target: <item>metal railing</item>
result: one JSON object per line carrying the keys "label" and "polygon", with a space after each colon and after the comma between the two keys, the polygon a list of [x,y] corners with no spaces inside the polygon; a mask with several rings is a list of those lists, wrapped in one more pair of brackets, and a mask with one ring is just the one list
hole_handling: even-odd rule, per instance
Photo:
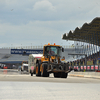
{"label": "metal railing", "polygon": [[[2,47],[2,49],[36,49],[43,48],[43,46],[20,46],[16,47]],[[67,46],[64,45],[61,47],[66,48],[75,48],[75,47],[71,45],[72,46],[66,45]]]}

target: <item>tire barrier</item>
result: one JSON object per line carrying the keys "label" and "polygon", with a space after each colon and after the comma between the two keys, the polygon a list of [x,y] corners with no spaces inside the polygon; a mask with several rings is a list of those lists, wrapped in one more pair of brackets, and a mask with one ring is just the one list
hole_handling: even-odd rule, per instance
{"label": "tire barrier", "polygon": [[69,66],[69,69],[72,68],[75,70],[73,71],[95,71],[99,72],[100,70],[100,65],[86,65],[82,66]]}

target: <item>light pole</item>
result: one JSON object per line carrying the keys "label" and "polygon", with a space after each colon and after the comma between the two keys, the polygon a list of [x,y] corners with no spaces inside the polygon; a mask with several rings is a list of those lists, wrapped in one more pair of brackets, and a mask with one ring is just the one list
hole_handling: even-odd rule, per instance
{"label": "light pole", "polygon": [[31,44],[31,50],[32,48],[32,42]]}

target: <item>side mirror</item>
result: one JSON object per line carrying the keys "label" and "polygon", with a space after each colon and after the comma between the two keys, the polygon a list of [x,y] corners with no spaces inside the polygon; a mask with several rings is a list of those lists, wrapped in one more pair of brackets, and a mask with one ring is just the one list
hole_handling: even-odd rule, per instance
{"label": "side mirror", "polygon": [[62,52],[64,52],[64,48],[62,48]]}

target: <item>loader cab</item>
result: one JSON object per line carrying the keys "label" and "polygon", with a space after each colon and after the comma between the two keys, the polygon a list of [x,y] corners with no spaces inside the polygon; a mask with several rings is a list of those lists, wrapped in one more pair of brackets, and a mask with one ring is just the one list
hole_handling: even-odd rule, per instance
{"label": "loader cab", "polygon": [[57,45],[45,45],[44,48],[44,52],[43,50],[44,56],[54,56],[61,57],[61,55],[64,50],[61,46]]}

